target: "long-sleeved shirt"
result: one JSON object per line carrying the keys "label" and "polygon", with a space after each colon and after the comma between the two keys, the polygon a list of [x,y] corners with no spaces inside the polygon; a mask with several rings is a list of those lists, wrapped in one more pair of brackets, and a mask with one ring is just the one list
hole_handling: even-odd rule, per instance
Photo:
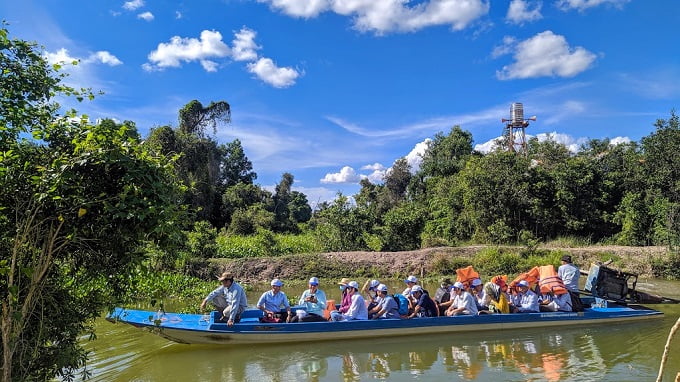
{"label": "long-sleeved shirt", "polygon": [[233,282],[229,287],[221,286],[212,291],[207,297],[205,301],[210,302],[218,296],[222,296],[226,301],[227,307],[231,307],[231,311],[229,319],[234,321],[241,307],[244,311],[247,307],[247,301],[245,293],[242,287],[237,282]]}
{"label": "long-sleeved shirt", "polygon": [[[307,288],[302,294],[299,300],[298,305],[305,306],[307,313],[317,314],[315,315],[323,316],[323,312],[326,307],[326,302],[327,300],[325,294],[322,290],[318,289],[313,293]],[[305,301],[311,294],[315,295],[317,301],[316,303]]]}
{"label": "long-sleeved shirt", "polygon": [[343,291],[342,296],[340,307],[338,310],[341,313],[347,313],[351,304],[352,299],[352,295],[348,293]]}
{"label": "long-sleeved shirt", "polygon": [[366,304],[364,298],[360,294],[355,292],[351,297],[351,304],[346,314],[342,315],[344,320],[368,320],[368,313]]}
{"label": "long-sleeved shirt", "polygon": [[534,312],[539,312],[539,306],[538,297],[532,290],[527,290],[526,293],[518,293],[513,300],[514,304],[520,313],[521,312],[527,313]]}
{"label": "long-sleeved shirt", "polygon": [[273,293],[272,289],[262,294],[262,295],[258,301],[257,306],[258,308],[263,307],[268,311],[275,312],[275,313],[280,311],[281,307],[284,307],[288,310],[290,310],[290,305],[288,301],[287,297],[284,292]]}
{"label": "long-sleeved shirt", "polygon": [[553,302],[557,305],[557,309],[560,311],[571,312],[572,310],[571,301],[571,297],[568,293],[558,295],[542,295],[541,300],[549,302]]}
{"label": "long-sleeved shirt", "polygon": [[574,265],[570,263],[562,264],[558,269],[558,275],[564,283],[566,288],[571,291],[578,292],[579,288],[579,281],[580,273],[579,268]]}

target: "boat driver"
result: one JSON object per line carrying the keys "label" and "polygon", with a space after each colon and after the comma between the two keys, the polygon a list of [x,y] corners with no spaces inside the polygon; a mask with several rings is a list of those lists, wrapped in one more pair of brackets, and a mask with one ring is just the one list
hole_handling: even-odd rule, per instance
{"label": "boat driver", "polygon": [[227,321],[227,325],[230,326],[240,321],[241,315],[247,306],[247,302],[245,293],[243,289],[238,283],[234,282],[234,275],[228,272],[225,272],[217,279],[223,284],[211,292],[201,303],[200,308],[203,312],[207,303],[210,302],[214,305],[216,309],[222,313],[221,321]]}

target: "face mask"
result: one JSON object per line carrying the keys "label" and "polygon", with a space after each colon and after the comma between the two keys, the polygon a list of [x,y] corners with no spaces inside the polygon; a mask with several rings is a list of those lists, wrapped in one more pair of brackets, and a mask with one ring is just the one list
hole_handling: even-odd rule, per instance
{"label": "face mask", "polygon": [[347,286],[341,286],[338,288],[342,291],[345,291],[346,287]]}

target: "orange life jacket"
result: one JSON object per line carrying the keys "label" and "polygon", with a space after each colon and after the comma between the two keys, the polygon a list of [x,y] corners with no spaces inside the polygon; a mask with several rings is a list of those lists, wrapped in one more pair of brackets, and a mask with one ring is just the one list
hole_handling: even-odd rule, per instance
{"label": "orange life jacket", "polygon": [[508,279],[507,275],[496,275],[498,276],[493,276],[490,281],[491,282],[501,287],[502,288],[505,286],[507,286],[507,279]]}
{"label": "orange life jacket", "polygon": [[560,295],[568,293],[563,281],[558,275],[553,266],[554,265],[546,265],[544,266],[540,266],[539,269],[540,277],[539,284],[542,294],[547,294],[551,292],[556,295]]}
{"label": "orange life jacket", "polygon": [[538,265],[529,271],[521,274],[514,279],[510,284],[510,289],[515,288],[519,281],[524,280],[528,282],[531,290],[533,287],[538,282],[540,274]]}
{"label": "orange life jacket", "polygon": [[457,269],[456,271],[457,277],[456,281],[460,282],[464,284],[467,289],[474,278],[480,278],[479,273],[475,271],[471,265],[464,268]]}

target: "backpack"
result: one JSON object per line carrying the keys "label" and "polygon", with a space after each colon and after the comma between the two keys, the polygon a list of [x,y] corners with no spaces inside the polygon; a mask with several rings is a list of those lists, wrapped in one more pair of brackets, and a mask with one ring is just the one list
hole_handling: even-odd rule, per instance
{"label": "backpack", "polygon": [[582,312],[584,311],[584,307],[578,293],[569,290],[569,294],[571,298],[571,304],[573,313],[574,312]]}
{"label": "backpack", "polygon": [[393,297],[397,303],[398,307],[399,314],[402,315],[407,315],[409,310],[409,305],[408,301],[404,295],[400,294],[394,294]]}

